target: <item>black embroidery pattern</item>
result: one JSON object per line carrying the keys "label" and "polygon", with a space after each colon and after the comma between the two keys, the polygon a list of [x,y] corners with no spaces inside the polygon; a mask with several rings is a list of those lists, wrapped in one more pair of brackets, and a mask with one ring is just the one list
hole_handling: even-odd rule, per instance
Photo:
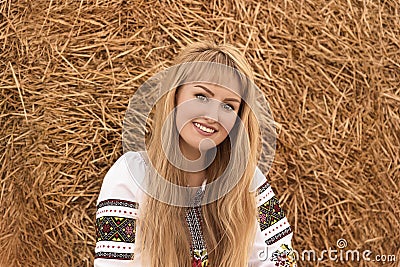
{"label": "black embroidery pattern", "polygon": [[204,195],[204,191],[200,188],[196,193],[196,194],[193,199],[191,205],[186,210],[186,219],[192,239],[192,248],[197,250],[200,249],[204,249],[205,247],[204,237],[203,236],[201,226],[201,208],[200,204],[203,196]]}
{"label": "black embroidery pattern", "polygon": [[138,209],[139,208],[139,204],[136,202],[127,201],[123,200],[113,199],[106,199],[108,200],[101,201],[97,206],[98,209],[102,208],[106,206],[112,206],[125,207],[134,209]]}
{"label": "black embroidery pattern", "polygon": [[97,241],[110,241],[131,243],[135,243],[136,225],[136,219],[119,217],[115,216],[104,216],[96,219],[96,223]]}
{"label": "black embroidery pattern", "polygon": [[272,198],[267,201],[259,207],[258,208],[258,214],[259,212],[258,220],[260,225],[261,231],[263,231],[285,217],[285,215],[283,209],[279,206],[279,202],[277,198],[274,195]]}
{"label": "black embroidery pattern", "polygon": [[95,258],[113,259],[122,260],[130,260],[133,258],[134,254],[132,253],[124,253],[106,252],[97,252],[99,253],[95,253]]}
{"label": "black embroidery pattern", "polygon": [[276,242],[286,236],[290,234],[292,231],[290,227],[287,227],[287,228],[270,238],[264,241],[268,245],[270,245]]}
{"label": "black embroidery pattern", "polygon": [[187,209],[186,215],[186,219],[192,239],[192,248],[195,249],[201,249],[205,247],[204,240],[202,232],[200,220],[201,212],[201,208],[199,207],[191,207]]}
{"label": "black embroidery pattern", "polygon": [[260,186],[257,190],[257,195],[259,195],[266,191],[270,186],[271,185],[267,182],[264,183],[264,184]]}

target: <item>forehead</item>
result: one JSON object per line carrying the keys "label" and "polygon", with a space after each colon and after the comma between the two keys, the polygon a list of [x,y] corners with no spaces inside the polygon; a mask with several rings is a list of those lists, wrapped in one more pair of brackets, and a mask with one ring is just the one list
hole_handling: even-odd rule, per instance
{"label": "forehead", "polygon": [[242,97],[245,97],[246,93],[245,92],[248,82],[248,78],[244,75],[238,70],[228,66],[221,64],[209,62],[190,62],[178,65],[176,71],[174,74],[178,81],[177,86],[186,84],[191,83],[199,83],[210,84],[224,88],[228,89]]}
{"label": "forehead", "polygon": [[191,82],[193,83],[186,84],[182,87],[183,89],[188,88],[192,90],[196,90],[194,89],[200,90],[209,91],[216,96],[222,98],[230,98],[228,97],[235,98],[241,98],[241,95],[239,91],[238,92],[238,87],[236,86],[227,87],[222,85],[208,82]]}

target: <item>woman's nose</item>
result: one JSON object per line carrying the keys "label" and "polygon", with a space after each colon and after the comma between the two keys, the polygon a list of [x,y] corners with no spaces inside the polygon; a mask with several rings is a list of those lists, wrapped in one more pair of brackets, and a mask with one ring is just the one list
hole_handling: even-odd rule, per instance
{"label": "woman's nose", "polygon": [[219,120],[219,115],[221,102],[217,100],[213,99],[211,99],[207,106],[207,110],[205,115],[205,119],[206,118],[215,122],[218,122]]}

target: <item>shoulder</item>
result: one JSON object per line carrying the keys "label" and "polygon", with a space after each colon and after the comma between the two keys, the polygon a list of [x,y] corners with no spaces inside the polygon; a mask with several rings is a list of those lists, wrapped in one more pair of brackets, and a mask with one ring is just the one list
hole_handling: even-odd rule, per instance
{"label": "shoulder", "polygon": [[142,156],[142,152],[131,151],[124,154],[120,157],[117,160],[110,168],[104,177],[99,196],[97,201],[97,205],[104,200],[117,199],[124,201],[139,201],[141,196],[140,181],[144,176],[146,168],[146,164]]}
{"label": "shoulder", "polygon": [[133,261],[136,237],[136,227],[139,216],[141,202],[144,195],[137,181],[142,177],[144,177],[146,165],[139,152],[128,152],[123,155],[113,164],[105,175],[97,202],[96,223],[96,242],[94,266],[136,266]]}

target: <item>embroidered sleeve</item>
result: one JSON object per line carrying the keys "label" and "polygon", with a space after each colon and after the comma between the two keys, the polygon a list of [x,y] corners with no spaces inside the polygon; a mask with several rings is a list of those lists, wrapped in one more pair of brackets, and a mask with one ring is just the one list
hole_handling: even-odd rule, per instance
{"label": "embroidered sleeve", "polygon": [[[138,214],[139,210],[138,191],[129,171],[126,166],[125,154],[112,166],[105,176],[101,189],[97,203],[96,222],[96,242],[94,267],[107,267],[120,266],[127,267],[135,266],[135,246]],[[138,165],[133,167],[139,171],[142,168],[141,161],[137,160],[131,162]]]}
{"label": "embroidered sleeve", "polygon": [[133,252],[134,248],[136,232],[136,224],[138,209],[138,203],[117,199],[108,199],[99,203],[97,207],[96,220],[96,239],[95,258],[98,259],[133,260],[134,256]]}
{"label": "embroidered sleeve", "polygon": [[284,211],[281,207],[278,199],[275,195],[270,185],[264,176],[263,183],[256,191],[256,195],[257,209],[258,213],[256,222],[257,226],[256,236],[249,266],[266,267],[278,266],[293,267],[297,266],[296,263],[295,253],[291,244],[292,234],[293,236],[292,230],[285,215]]}

